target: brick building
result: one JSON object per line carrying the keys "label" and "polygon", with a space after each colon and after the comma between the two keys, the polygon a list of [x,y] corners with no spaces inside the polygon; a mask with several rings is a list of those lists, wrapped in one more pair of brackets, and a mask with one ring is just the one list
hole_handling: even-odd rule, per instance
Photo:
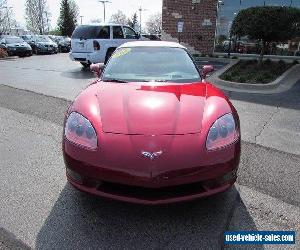
{"label": "brick building", "polygon": [[213,52],[216,28],[217,4],[218,0],[163,0],[162,21],[163,30],[162,35],[162,40],[174,41],[178,41],[178,37],[177,26],[178,22],[183,21],[184,23],[183,31],[180,35],[181,43],[193,52],[197,51],[198,52],[209,54]]}

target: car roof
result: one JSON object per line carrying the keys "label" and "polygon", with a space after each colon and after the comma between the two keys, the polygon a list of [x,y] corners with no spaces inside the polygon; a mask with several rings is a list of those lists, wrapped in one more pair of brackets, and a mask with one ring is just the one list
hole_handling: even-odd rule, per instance
{"label": "car roof", "polygon": [[79,26],[129,26],[127,25],[120,24],[114,23],[88,23],[90,24],[85,24]]}
{"label": "car roof", "polygon": [[14,36],[8,35],[3,38],[20,38],[18,36]]}
{"label": "car roof", "polygon": [[123,44],[118,48],[124,48],[141,47],[164,47],[175,48],[179,48],[186,49],[185,47],[180,44],[175,42],[159,41],[136,41],[132,42],[128,42]]}

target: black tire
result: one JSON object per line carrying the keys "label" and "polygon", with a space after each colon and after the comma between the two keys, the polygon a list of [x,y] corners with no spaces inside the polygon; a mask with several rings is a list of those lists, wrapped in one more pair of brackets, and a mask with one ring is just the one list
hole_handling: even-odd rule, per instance
{"label": "black tire", "polygon": [[85,68],[89,68],[91,64],[92,63],[86,63],[80,62],[83,67]]}
{"label": "black tire", "polygon": [[110,48],[112,49],[108,49],[108,51],[107,51],[104,64],[107,64],[108,61],[112,55],[115,50],[114,48]]}

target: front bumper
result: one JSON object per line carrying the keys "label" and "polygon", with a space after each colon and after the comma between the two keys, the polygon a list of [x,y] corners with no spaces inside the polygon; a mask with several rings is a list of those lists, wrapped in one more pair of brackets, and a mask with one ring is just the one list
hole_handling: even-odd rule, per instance
{"label": "front bumper", "polygon": [[11,50],[13,49],[7,50],[8,55],[11,56],[28,56],[32,55],[32,50],[30,49],[24,48],[26,49],[19,49]]}
{"label": "front bumper", "polygon": [[60,52],[70,52],[71,48],[71,46],[69,45],[60,45],[59,48]]}
{"label": "front bumper", "polygon": [[56,53],[58,50],[58,48],[57,48],[53,46],[54,47],[37,47],[38,54],[39,53],[46,53],[44,54],[49,53]]}
{"label": "front bumper", "polygon": [[73,179],[67,173],[67,179],[74,187],[83,192],[102,197],[115,200],[132,203],[148,205],[160,205],[184,202],[190,201],[214,195],[219,193],[224,192],[230,188],[235,182],[236,178],[234,178],[227,182],[220,183],[219,185],[211,186],[206,186],[201,182],[195,183],[179,186],[175,186],[164,188],[146,188],[134,186],[128,186],[120,184],[109,183],[101,182],[94,182],[85,178],[85,182],[81,183]]}
{"label": "front bumper", "polygon": [[[67,171],[67,177],[69,182],[78,189],[84,192],[108,198],[129,202],[151,205],[155,205],[187,201],[212,195],[225,191],[233,185],[236,179],[240,155],[240,140],[227,147],[214,152],[208,152],[203,148],[198,147],[201,135],[179,136],[167,138],[158,138],[154,143],[159,143],[164,153],[161,157],[153,161],[145,159],[127,143],[123,143],[123,140],[141,140],[136,142],[131,145],[145,145],[149,138],[131,138],[127,136],[119,135],[106,135],[101,140],[107,142],[98,151],[90,152],[80,149],[75,145],[64,139],[63,144],[64,158]],[[169,144],[164,144],[164,140],[172,140],[172,151]],[[190,147],[183,151],[182,144]],[[119,152],[117,144],[122,144]]]}

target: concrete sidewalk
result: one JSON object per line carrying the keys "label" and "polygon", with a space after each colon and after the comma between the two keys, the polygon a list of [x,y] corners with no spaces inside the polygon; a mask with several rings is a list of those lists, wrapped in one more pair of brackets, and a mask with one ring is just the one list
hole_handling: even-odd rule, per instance
{"label": "concrete sidewalk", "polygon": [[225,92],[236,108],[240,116],[242,135],[242,139],[249,142],[269,147],[286,152],[294,154],[300,154],[300,65],[296,65],[289,70],[286,74],[279,78],[278,87],[274,89],[264,88],[266,89],[256,88],[255,84],[251,90],[242,88],[240,83],[237,89],[234,83],[227,83],[218,77],[230,67],[233,62],[211,76],[207,80],[220,88]]}

